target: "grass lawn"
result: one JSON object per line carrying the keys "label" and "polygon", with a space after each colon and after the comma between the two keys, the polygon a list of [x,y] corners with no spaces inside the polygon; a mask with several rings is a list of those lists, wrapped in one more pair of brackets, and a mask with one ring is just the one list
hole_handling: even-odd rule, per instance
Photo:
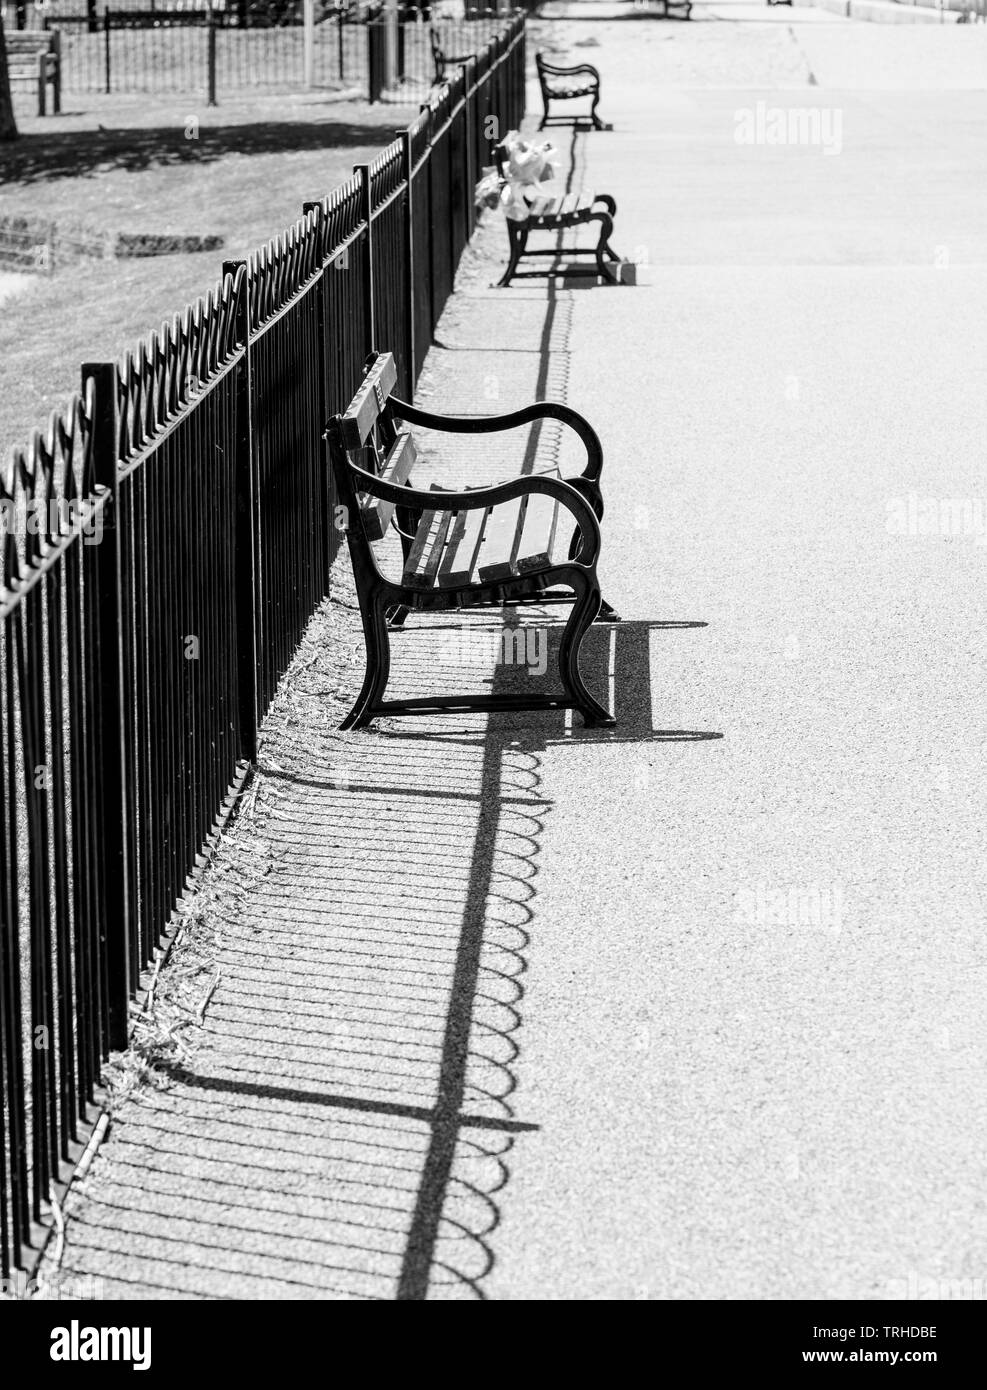
{"label": "grass lawn", "polygon": [[305,200],[318,198],[349,177],[354,164],[368,161],[417,113],[417,106],[367,105],[351,95],[316,93],[255,96],[209,109],[188,98],[70,97],[71,111],[59,117],[20,118],[21,139],[0,149],[0,210],[6,215],[32,215],[103,231],[222,236],[222,250],[148,258],[83,262],[34,277],[0,302],[0,457],[22,442],[77,388],[81,361],[112,360],[215,285],[225,258],[241,258],[299,218]]}

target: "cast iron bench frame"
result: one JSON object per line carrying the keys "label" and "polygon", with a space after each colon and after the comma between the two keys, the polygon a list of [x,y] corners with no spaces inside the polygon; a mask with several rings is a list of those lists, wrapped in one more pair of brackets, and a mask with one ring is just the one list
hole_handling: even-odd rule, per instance
{"label": "cast iron bench frame", "polygon": [[[615,199],[607,194],[568,194],[554,198],[535,194],[529,201],[530,212],[525,220],[506,218],[509,247],[509,263],[496,287],[507,287],[513,278],[522,278],[599,276],[608,282],[619,283],[619,276],[610,270],[608,263],[620,263],[610,243],[616,209]],[[595,247],[528,247],[529,234],[534,230],[554,234],[575,226],[599,222],[599,236]],[[559,258],[563,254],[568,257],[594,257],[595,267],[569,264],[540,270],[517,270],[522,258],[541,256]],[[496,166],[502,184],[506,183],[505,166],[507,151],[501,143],[493,150]]]}
{"label": "cast iron bench frame", "polygon": [[430,44],[435,73],[434,85],[438,85],[449,80],[446,76],[446,67],[450,65],[464,64],[474,60],[475,54],[456,56],[446,54],[441,46],[434,30],[430,30]]}
{"label": "cast iron bench frame", "polygon": [[[392,395],[398,377],[391,353],[375,353],[368,360],[365,379],[345,412],[330,419],[325,434],[338,501],[345,509],[345,531],[354,574],[366,645],[367,665],[362,687],[341,729],[367,727],[376,716],[577,708],[588,727],[612,727],[616,721],[585,687],[577,667],[580,643],[594,620],[614,622],[620,618],[603,600],[595,569],[600,548],[602,450],[596,433],[583,417],[567,406],[544,401],[501,416],[450,417],[422,410]],[[401,628],[408,612],[514,607],[530,604],[573,603],[561,640],[558,661],[563,697],[525,694],[431,696],[413,700],[384,700],[390,667],[389,629]],[[583,473],[566,479],[543,473],[522,474],[504,483],[461,490],[413,488],[407,481],[417,456],[411,432],[397,427],[395,420],[455,434],[495,433],[543,419],[555,419],[572,428],[586,447],[587,463]],[[513,533],[512,549],[494,554],[492,565],[478,565],[480,543],[497,508],[544,493],[572,515],[575,525],[566,560],[552,559],[550,540],[543,553],[521,556],[527,501],[521,501],[516,524],[506,512],[504,534]],[[387,578],[378,564],[372,543],[383,539],[392,525],[400,534],[404,566],[400,582]],[[470,514],[483,510],[478,532],[467,536]]]}
{"label": "cast iron bench frame", "polygon": [[12,30],[5,34],[10,84],[12,88],[16,85],[29,85],[36,89],[39,117],[47,114],[46,88],[50,82],[52,89],[52,113],[59,114],[61,109],[60,34],[57,30]]}
{"label": "cast iron bench frame", "polygon": [[[538,129],[542,130],[549,125],[581,125],[588,119],[592,128],[603,131],[612,130],[612,125],[604,122],[596,115],[600,97],[600,74],[595,66],[586,63],[563,67],[548,63],[540,52],[536,52],[535,61],[543,107],[543,115]],[[566,102],[580,100],[588,96],[592,98],[589,115],[561,116],[550,116],[550,106],[551,102]],[[564,86],[565,79],[575,79],[575,85]],[[587,80],[579,81],[583,74],[588,74]]]}

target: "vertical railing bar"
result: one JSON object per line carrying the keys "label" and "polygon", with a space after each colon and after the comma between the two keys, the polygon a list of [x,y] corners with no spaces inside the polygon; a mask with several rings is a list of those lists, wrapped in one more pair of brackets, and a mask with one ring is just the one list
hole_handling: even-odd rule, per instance
{"label": "vertical railing bar", "polygon": [[360,181],[361,197],[361,210],[366,230],[365,251],[363,263],[363,273],[365,296],[365,355],[372,353],[375,348],[375,313],[374,296],[375,290],[373,270],[373,215],[371,178],[369,164],[354,165],[354,172]]}
{"label": "vertical railing bar", "polygon": [[237,698],[240,735],[239,755],[254,765],[257,759],[259,651],[258,614],[260,602],[258,583],[260,576],[256,561],[258,542],[255,523],[257,481],[255,477],[251,382],[250,327],[248,307],[248,269],[246,261],[225,261],[222,273],[233,278],[235,333],[240,355],[235,371],[234,404],[236,420],[234,478],[235,503],[234,556],[237,657]]}
{"label": "vertical railing bar", "polygon": [[120,614],[120,554],[118,526],[116,367],[111,363],[85,363],[82,368],[83,397],[91,378],[94,392],[93,457],[95,483],[110,492],[103,511],[103,537],[99,550],[97,618],[99,629],[98,712],[100,757],[102,761],[100,835],[103,863],[104,917],[100,925],[107,956],[108,1045],[113,1049],[126,1047],[131,968],[127,843],[127,751],[124,745],[123,712],[124,701]]}

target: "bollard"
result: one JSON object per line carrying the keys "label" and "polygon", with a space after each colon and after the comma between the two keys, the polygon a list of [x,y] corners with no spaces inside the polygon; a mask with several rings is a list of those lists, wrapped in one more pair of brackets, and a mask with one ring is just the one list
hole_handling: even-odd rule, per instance
{"label": "bollard", "polygon": [[208,87],[207,106],[217,106],[216,91],[216,25],[212,10],[210,12],[207,27],[207,53]]}

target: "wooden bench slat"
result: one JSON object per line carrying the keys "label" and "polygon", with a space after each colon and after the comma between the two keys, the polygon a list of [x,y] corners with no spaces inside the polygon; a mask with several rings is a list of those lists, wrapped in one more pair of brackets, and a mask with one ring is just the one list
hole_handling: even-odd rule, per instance
{"label": "wooden bench slat", "polygon": [[5,37],[8,55],[26,51],[53,51],[55,47],[54,34],[49,31],[37,31],[23,30],[8,32]]}
{"label": "wooden bench slat", "polygon": [[[404,484],[409,478],[417,459],[417,452],[413,437],[409,429],[399,431],[384,461],[380,476],[383,481],[396,485]],[[361,515],[370,540],[383,540],[397,504],[368,494],[362,494],[360,504]]]}
{"label": "wooden bench slat", "polygon": [[393,354],[382,354],[365,378],[341,420],[343,443],[349,449],[359,448],[364,444],[388,397],[397,383],[397,374]]}
{"label": "wooden bench slat", "polygon": [[536,195],[529,203],[531,217],[538,218],[553,215],[558,199],[545,195]]}
{"label": "wooden bench slat", "polygon": [[[429,589],[433,587],[436,575],[454,513],[447,511],[425,511],[422,515],[403,574],[403,582],[407,587],[417,589]],[[438,490],[433,483],[433,490]]]}
{"label": "wooden bench slat", "polygon": [[526,498],[521,497],[492,509],[487,522],[481,554],[481,558],[487,557],[487,562],[479,565],[479,577],[482,582],[488,582],[517,575],[517,556],[523,530]]}
{"label": "wooden bench slat", "polygon": [[451,587],[471,583],[490,510],[478,509],[473,511],[463,511],[456,513],[454,522],[439,569],[438,581],[439,587]]}
{"label": "wooden bench slat", "polygon": [[[549,567],[553,562],[553,551],[557,534],[560,506],[559,501],[544,494],[536,494],[529,497],[526,510],[522,540],[517,562],[518,572],[524,574]],[[549,476],[562,477],[555,468]]]}

